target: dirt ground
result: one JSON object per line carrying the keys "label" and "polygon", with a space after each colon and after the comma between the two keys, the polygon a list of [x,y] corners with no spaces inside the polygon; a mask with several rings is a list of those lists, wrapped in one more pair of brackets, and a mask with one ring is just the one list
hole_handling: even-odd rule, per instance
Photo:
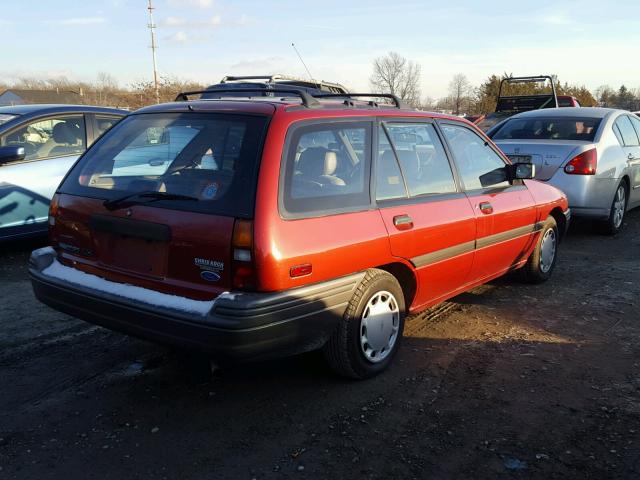
{"label": "dirt ground", "polygon": [[472,291],[408,321],[403,346],[391,369],[373,380],[355,382],[335,378],[316,354],[224,369],[211,376],[206,361],[83,323],[36,303],[27,277],[26,262],[34,242],[0,247],[0,479],[277,479],[410,478],[477,479],[524,478],[593,479],[640,478],[640,211],[632,211],[622,234],[612,238],[593,234],[587,224],[574,224],[560,251],[559,263],[550,282],[530,287],[507,277]]}

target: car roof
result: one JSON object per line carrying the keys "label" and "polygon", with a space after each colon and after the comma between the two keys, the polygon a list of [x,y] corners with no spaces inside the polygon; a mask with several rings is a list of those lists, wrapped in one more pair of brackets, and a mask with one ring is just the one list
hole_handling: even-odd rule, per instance
{"label": "car roof", "polygon": [[109,113],[124,115],[130,112],[125,110],[116,108],[84,105],[56,104],[23,104],[25,105],[6,106],[0,107],[0,114],[20,115],[37,114],[42,114],[63,112],[76,112],[80,111],[85,112]]}
{"label": "car roof", "polygon": [[535,110],[519,113],[508,119],[524,118],[565,117],[580,117],[603,118],[616,112],[622,112],[622,110],[616,109],[596,107],[562,107],[558,108],[552,108]]}

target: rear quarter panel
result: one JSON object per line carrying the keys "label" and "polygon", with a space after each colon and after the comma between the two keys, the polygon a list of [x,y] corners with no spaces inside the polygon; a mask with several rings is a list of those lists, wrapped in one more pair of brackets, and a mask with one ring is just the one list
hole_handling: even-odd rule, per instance
{"label": "rear quarter panel", "polygon": [[[259,176],[254,225],[254,248],[256,263],[258,289],[262,291],[278,291],[328,280],[393,261],[386,229],[377,209],[373,208],[357,212],[331,215],[321,217],[287,220],[281,217],[278,206],[278,195],[280,171],[286,132],[294,122],[314,118],[308,110],[289,112],[279,110],[273,117],[265,142]],[[290,267],[307,263],[312,264],[312,274],[296,278],[290,278]],[[333,112],[324,110],[318,112],[316,119],[345,118],[344,110]],[[371,116],[370,112],[360,115],[353,115],[355,120],[360,116]]]}

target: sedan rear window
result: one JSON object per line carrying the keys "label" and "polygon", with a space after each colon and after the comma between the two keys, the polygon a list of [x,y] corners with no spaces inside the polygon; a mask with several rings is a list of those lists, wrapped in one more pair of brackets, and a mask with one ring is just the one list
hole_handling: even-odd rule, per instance
{"label": "sedan rear window", "polygon": [[601,120],[600,118],[588,118],[584,117],[580,118],[550,117],[541,118],[536,117],[534,118],[518,118],[507,120],[492,136],[493,140],[506,140],[510,139],[525,140],[568,140],[593,141]]}
{"label": "sedan rear window", "polygon": [[175,199],[169,203],[165,200],[154,201],[153,205],[200,212],[237,216],[252,216],[260,146],[266,124],[266,118],[258,116],[218,114],[167,113],[132,115],[124,119],[92,146],[73,169],[61,188],[62,192],[112,200],[131,194],[160,192],[175,197],[193,197],[198,202]]}

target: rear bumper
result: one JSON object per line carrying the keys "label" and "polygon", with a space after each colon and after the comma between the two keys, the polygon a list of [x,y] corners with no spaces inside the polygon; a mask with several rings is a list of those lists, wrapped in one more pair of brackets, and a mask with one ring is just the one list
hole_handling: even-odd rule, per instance
{"label": "rear bumper", "polygon": [[618,179],[608,178],[601,178],[597,176],[585,175],[568,175],[560,168],[553,177],[546,182],[563,191],[567,196],[569,204],[574,216],[578,217],[587,217],[595,219],[608,219],[610,212],[611,203],[619,181]]}
{"label": "rear bumper", "polygon": [[223,296],[214,302],[210,311],[205,315],[161,308],[148,304],[72,283],[47,275],[46,269],[56,259],[53,251],[49,257],[41,254],[30,260],[29,271],[35,295],[42,302],[55,309],[92,323],[156,342],[200,351],[223,360],[251,360],[290,355],[319,348],[325,343],[338,324],[354,291],[365,273],[356,274],[330,281],[277,293],[241,293]]}

